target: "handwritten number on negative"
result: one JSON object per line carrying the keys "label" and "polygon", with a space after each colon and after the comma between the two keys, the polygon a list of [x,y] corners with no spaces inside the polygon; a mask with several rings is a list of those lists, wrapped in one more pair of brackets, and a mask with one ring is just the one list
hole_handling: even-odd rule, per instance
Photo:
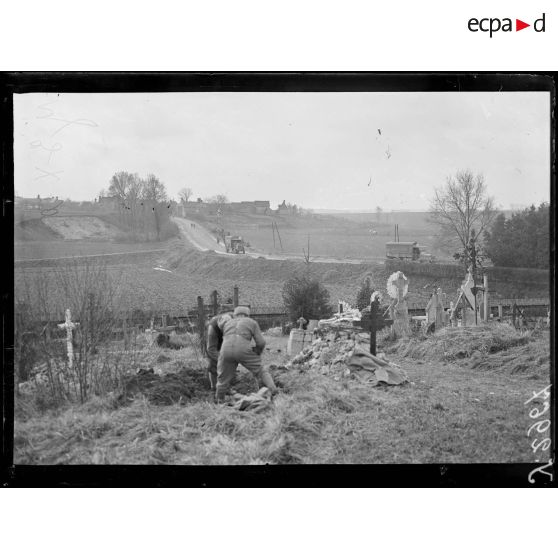
{"label": "handwritten number on negative", "polygon": [[[550,420],[546,419],[545,420],[539,421],[535,423],[531,426],[527,432],[528,437],[529,436],[533,428],[537,427],[536,430],[537,432],[542,434],[543,433],[550,427]],[[545,427],[541,430],[541,428],[544,423],[547,423]]]}
{"label": "handwritten number on negative", "polygon": [[542,445],[542,450],[545,451],[549,449],[551,444],[551,442],[550,438],[545,438],[539,442],[538,443],[537,438],[535,438],[532,443],[531,446],[533,448],[533,452],[536,452]]}
{"label": "handwritten number on negative", "polygon": [[534,408],[529,412],[529,417],[532,419],[537,419],[542,415],[547,412],[550,406],[551,405],[547,402],[543,402],[543,407],[542,409]]}
{"label": "handwritten number on negative", "polygon": [[538,398],[546,399],[550,397],[550,391],[551,385],[549,385],[542,390],[538,392],[533,392],[533,396],[524,403],[526,405],[535,399]]}

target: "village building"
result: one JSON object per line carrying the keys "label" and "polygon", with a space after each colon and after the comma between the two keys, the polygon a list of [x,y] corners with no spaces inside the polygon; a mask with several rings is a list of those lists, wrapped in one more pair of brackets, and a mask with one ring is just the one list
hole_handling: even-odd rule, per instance
{"label": "village building", "polygon": [[291,210],[286,204],[284,199],[282,203],[282,204],[279,205],[277,209],[277,213],[280,215],[287,215],[291,214]]}
{"label": "village building", "polygon": [[99,208],[108,211],[117,211],[119,206],[119,198],[116,196],[99,196],[97,203]]}
{"label": "village building", "polygon": [[268,214],[270,211],[270,201],[265,201],[257,200],[253,202],[255,207],[255,212],[258,214]]}
{"label": "village building", "polygon": [[222,212],[229,212],[247,214],[261,214],[263,215],[271,213],[270,202],[266,200],[231,202],[218,204],[213,202],[205,202],[199,197],[195,202],[186,202],[181,204],[181,209],[176,208],[177,214],[184,216],[189,213],[201,213],[207,215],[217,215],[219,210]]}

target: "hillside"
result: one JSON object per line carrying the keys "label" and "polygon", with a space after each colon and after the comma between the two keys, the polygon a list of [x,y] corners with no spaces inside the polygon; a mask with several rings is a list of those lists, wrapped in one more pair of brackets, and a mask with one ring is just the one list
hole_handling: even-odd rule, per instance
{"label": "hillside", "polygon": [[[221,229],[244,237],[254,249],[270,254],[302,255],[310,247],[310,254],[316,256],[379,261],[385,258],[385,243],[393,240],[394,230],[393,223],[377,222],[375,214],[361,214],[358,219],[351,214],[316,214],[301,216],[290,215],[286,216],[226,213],[221,217],[197,214],[187,216],[213,232]],[[443,260],[450,258],[449,254],[438,249],[435,244],[435,230],[422,218],[399,224],[400,241],[416,241],[428,251]]]}
{"label": "hillside", "polygon": [[88,240],[111,241],[118,237],[122,232],[116,225],[106,222],[101,216],[87,215],[58,215],[56,216],[49,216],[17,222],[14,227],[14,237],[16,241],[41,241],[58,239],[63,240]]}

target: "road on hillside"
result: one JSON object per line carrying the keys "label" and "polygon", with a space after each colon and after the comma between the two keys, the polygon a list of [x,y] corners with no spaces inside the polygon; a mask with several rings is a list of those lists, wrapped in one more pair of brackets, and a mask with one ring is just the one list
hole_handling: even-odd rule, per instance
{"label": "road on hillside", "polygon": [[[219,243],[214,235],[200,224],[184,218],[174,217],[172,218],[179,228],[182,237],[191,245],[198,250],[203,251],[211,250],[219,254],[239,258],[245,257],[256,258],[263,258],[269,260],[304,260],[304,256],[293,254],[271,254],[252,249],[247,249],[245,254],[235,254],[227,253],[223,244]],[[369,259],[365,260],[355,259],[344,259],[315,256],[313,256],[310,261],[321,263],[334,263],[359,264],[377,262],[383,262],[383,258]]]}

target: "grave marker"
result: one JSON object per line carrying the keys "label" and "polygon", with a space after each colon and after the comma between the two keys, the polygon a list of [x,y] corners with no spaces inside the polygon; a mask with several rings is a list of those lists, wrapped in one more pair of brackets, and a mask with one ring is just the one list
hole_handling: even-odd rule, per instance
{"label": "grave marker", "polygon": [[73,329],[80,324],[71,322],[71,314],[70,309],[67,309],[65,313],[65,322],[61,324],[58,324],[58,328],[66,330],[66,342],[67,348],[68,366],[71,370],[73,367],[73,345],[72,341],[73,337]]}

